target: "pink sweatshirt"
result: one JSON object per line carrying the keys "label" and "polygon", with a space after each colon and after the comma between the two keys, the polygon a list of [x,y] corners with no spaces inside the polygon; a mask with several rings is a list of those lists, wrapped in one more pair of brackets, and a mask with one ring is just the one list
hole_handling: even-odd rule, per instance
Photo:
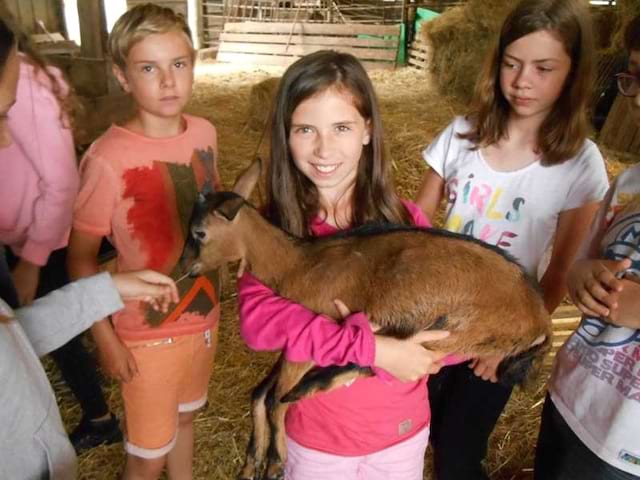
{"label": "pink sweatshirt", "polygon": [[[72,218],[73,206],[79,183],[72,132],[61,122],[61,109],[52,91],[49,79],[43,72],[38,72],[22,55],[16,103],[9,113],[8,124],[13,140],[12,146],[0,150],[0,241],[8,245],[15,254],[37,265],[44,265],[52,251],[66,246]],[[65,93],[69,90],[57,68],[49,67]]]}
{"label": "pink sweatshirt", "polygon": [[[379,376],[359,379],[347,386],[343,386],[326,393],[320,393],[294,404],[288,411],[286,419],[286,431],[291,438],[305,447],[337,455],[350,456],[364,455],[379,451],[405,440],[429,425],[430,414],[427,395],[426,378],[413,382],[403,383],[388,375],[383,378]],[[283,350],[287,359],[293,361],[312,361],[321,366],[355,363],[361,366],[372,366],[375,356],[375,340],[365,315],[361,313],[352,314],[340,324],[277,295],[249,274],[245,274],[239,281],[239,306],[241,335],[249,347],[255,350]],[[430,226],[429,222],[414,203],[404,202],[416,226]],[[336,232],[336,228],[317,220],[311,227],[315,236],[324,236]]]}

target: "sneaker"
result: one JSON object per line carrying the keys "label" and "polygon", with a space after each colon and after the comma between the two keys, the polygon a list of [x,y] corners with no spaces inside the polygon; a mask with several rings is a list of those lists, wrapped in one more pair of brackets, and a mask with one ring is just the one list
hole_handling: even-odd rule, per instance
{"label": "sneaker", "polygon": [[69,438],[78,456],[83,452],[100,445],[116,443],[122,441],[123,437],[118,418],[114,415],[110,413],[110,418],[106,420],[95,421],[84,417],[75,429],[70,433]]}

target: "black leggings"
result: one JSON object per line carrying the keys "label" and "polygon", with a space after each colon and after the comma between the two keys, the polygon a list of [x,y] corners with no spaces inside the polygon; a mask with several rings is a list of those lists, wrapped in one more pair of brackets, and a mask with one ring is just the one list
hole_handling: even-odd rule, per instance
{"label": "black leggings", "polygon": [[[63,378],[77,399],[86,418],[92,419],[102,417],[110,411],[104,399],[100,384],[100,378],[95,360],[84,345],[82,340],[83,334],[80,334],[50,354],[60,371]],[[52,291],[63,286],[69,282],[66,266],[66,248],[52,252],[46,265],[41,268],[36,298],[43,296]],[[7,248],[7,258],[10,268],[14,267],[18,260]]]}
{"label": "black leggings", "polygon": [[462,364],[443,368],[438,374],[429,377],[428,385],[431,414],[430,440],[434,453],[435,479],[440,480],[485,480],[489,477],[484,471],[481,464],[486,455],[488,441],[497,421],[510,397],[512,388],[482,380],[468,368],[469,361]]}
{"label": "black leggings", "polygon": [[547,395],[543,409],[540,431],[536,451],[534,476],[535,480],[563,480],[568,479],[591,480],[638,480],[640,477],[623,471],[605,462],[592,452],[574,433],[557,410],[549,396]]}

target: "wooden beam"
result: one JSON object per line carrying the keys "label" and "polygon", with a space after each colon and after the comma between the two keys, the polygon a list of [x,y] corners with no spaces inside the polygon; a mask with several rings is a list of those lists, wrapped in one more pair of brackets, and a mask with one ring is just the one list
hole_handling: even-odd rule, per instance
{"label": "wooden beam", "polygon": [[396,49],[398,44],[398,38],[387,40],[380,38],[367,38],[320,36],[305,36],[298,34],[292,36],[276,34],[252,34],[230,33],[223,32],[220,36],[220,41],[234,43],[255,43],[278,44],[321,45],[328,46],[338,46],[347,45],[355,47],[382,48]]}
{"label": "wooden beam", "polygon": [[[303,34],[308,35],[315,34],[338,35],[353,35],[357,32],[359,34],[374,35],[385,36],[383,35],[398,36],[400,32],[400,25],[391,25],[387,26],[358,24],[331,24],[309,23],[296,23],[293,29],[294,34]],[[281,33],[288,34],[292,31],[291,23],[246,22],[234,22],[225,24],[225,32],[232,33]]]}
{"label": "wooden beam", "polygon": [[397,54],[396,49],[374,49],[351,47],[345,39],[344,44],[337,46],[333,45],[329,46],[320,44],[310,45],[290,44],[292,45],[278,44],[248,43],[230,43],[224,42],[219,45],[219,52],[232,53],[250,53],[270,55],[283,55],[304,56],[322,50],[333,47],[340,52],[349,53],[360,59],[387,61],[394,62]]}
{"label": "wooden beam", "polygon": [[81,41],[81,54],[83,57],[100,59],[105,58],[107,33],[106,30],[106,17],[105,17],[103,0],[82,0],[77,2],[80,27]]}
{"label": "wooden beam", "polygon": [[187,0],[187,22],[191,31],[192,35],[192,39],[193,45],[196,50],[200,48],[201,42],[201,29],[200,27],[202,23],[200,16],[202,12],[202,7],[201,0]]}

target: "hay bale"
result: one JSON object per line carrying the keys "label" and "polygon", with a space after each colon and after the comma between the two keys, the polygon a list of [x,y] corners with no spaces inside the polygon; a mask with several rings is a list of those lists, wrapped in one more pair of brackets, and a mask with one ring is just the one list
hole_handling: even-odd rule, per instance
{"label": "hay bale", "polygon": [[616,7],[616,13],[617,19],[610,48],[614,52],[620,52],[623,48],[624,30],[629,22],[638,15],[640,15],[640,0],[617,0]]}
{"label": "hay bale", "polygon": [[434,82],[442,93],[453,96],[465,102],[470,100],[475,83],[482,66],[482,60],[490,53],[503,20],[512,8],[512,2],[508,0],[470,0],[467,4],[451,8],[438,17],[424,24],[421,30],[422,41],[431,47],[432,57],[429,63]]}
{"label": "hay bale", "polygon": [[267,125],[271,111],[272,104],[275,98],[280,79],[280,77],[270,77],[254,85],[250,90],[249,103],[249,111],[246,125],[250,129],[256,131],[263,131]]}

